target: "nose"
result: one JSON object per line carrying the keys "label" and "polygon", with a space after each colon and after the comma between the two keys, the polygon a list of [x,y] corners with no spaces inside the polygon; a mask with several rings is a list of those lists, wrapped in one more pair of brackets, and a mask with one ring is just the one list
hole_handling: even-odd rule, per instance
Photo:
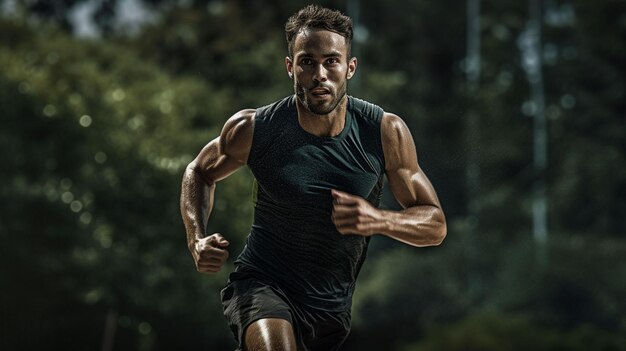
{"label": "nose", "polygon": [[313,79],[318,82],[323,82],[327,81],[327,71],[325,67],[321,64],[317,64],[319,65],[316,65],[313,73]]}

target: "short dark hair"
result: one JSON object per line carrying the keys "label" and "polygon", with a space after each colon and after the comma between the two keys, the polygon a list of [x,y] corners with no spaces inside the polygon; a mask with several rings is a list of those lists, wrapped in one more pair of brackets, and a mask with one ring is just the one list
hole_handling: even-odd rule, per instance
{"label": "short dark hair", "polygon": [[285,32],[288,45],[289,56],[293,58],[293,45],[296,37],[303,29],[314,28],[319,28],[334,32],[341,35],[345,38],[349,56],[350,52],[350,48],[353,35],[353,31],[352,20],[337,10],[333,10],[316,5],[308,5],[290,17],[285,25]]}

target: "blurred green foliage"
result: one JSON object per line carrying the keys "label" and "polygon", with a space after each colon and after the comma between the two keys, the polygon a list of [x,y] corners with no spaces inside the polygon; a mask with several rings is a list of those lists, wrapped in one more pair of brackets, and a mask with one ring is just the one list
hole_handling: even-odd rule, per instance
{"label": "blurred green foliage", "polygon": [[590,325],[583,325],[567,331],[552,327],[539,325],[531,321],[529,317],[519,316],[482,314],[472,316],[451,325],[443,327],[435,327],[428,331],[428,335],[422,342],[402,347],[401,351],[454,351],[458,350],[475,351],[512,351],[519,350],[558,351],[576,351],[580,350],[615,351],[622,350],[626,343],[626,339],[623,335],[607,332]]}
{"label": "blurred green foliage", "polygon": [[[478,91],[468,92],[465,77],[465,11],[458,2],[394,1],[361,1],[360,24],[369,31],[353,44],[359,55],[358,77],[349,91],[405,118],[416,141],[421,164],[436,188],[448,218],[449,236],[441,247],[416,249],[376,236],[357,286],[353,309],[353,330],[345,350],[626,350],[626,240],[626,154],[626,79],[626,5],[618,0],[544,2],[543,55],[550,152],[548,173],[550,222],[549,261],[544,265],[537,260],[537,247],[531,242],[532,134],[528,88],[517,42],[527,20],[526,2],[483,0],[481,23],[482,76]],[[234,344],[221,312],[218,295],[232,266],[212,277],[197,274],[187,250],[178,204],[182,170],[206,142],[217,136],[224,121],[237,110],[264,105],[292,92],[282,62],[287,52],[282,31],[284,20],[306,2],[187,1],[147,1],[160,17],[134,37],[115,32],[107,23],[102,39],[79,39],[68,33],[67,9],[77,1],[52,2],[33,1],[11,18],[0,18],[0,163],[0,349],[101,349],[107,337],[115,350],[232,349]],[[209,230],[222,232],[231,242],[231,258],[240,252],[252,219],[251,174],[245,169],[219,184]],[[480,209],[478,235],[470,238],[467,211],[465,119],[469,110],[479,112]],[[328,1],[323,4],[346,10],[346,2]],[[398,207],[387,192],[384,206]]]}
{"label": "blurred green foliage", "polygon": [[[599,239],[580,235],[558,234],[551,240],[549,265],[542,267],[536,260],[536,245],[529,239],[517,241],[492,252],[482,252],[483,259],[488,259],[496,273],[494,277],[480,277],[485,291],[478,299],[471,296],[467,262],[462,241],[450,242],[441,247],[426,249],[417,256],[411,248],[398,247],[380,254],[363,273],[357,290],[353,312],[355,332],[350,340],[352,349],[399,349],[408,340],[424,340],[425,345],[414,350],[520,350],[525,349],[558,350],[618,350],[617,345],[625,346],[623,337],[626,333],[626,320],[623,313],[626,309],[626,280],[618,278],[626,276],[625,252],[626,244],[623,239]],[[599,332],[597,342],[607,347],[595,348],[595,336],[575,348],[564,347],[555,348],[556,334],[573,338],[562,345],[570,345],[580,328],[590,335]],[[499,335],[498,327],[502,322],[506,335]],[[530,340],[537,342],[536,347],[527,347]]]}
{"label": "blurred green foliage", "polygon": [[[153,335],[159,335],[158,344],[167,348],[176,346],[176,338],[186,335],[215,338],[228,332],[226,326],[204,328],[222,313],[217,292],[226,279],[224,275],[211,279],[198,277],[186,248],[178,208],[179,183],[182,170],[204,143],[216,136],[229,113],[228,98],[205,82],[194,78],[174,78],[119,45],[77,40],[48,27],[44,34],[13,21],[2,21],[2,32],[19,34],[19,41],[4,40],[0,63],[4,68],[0,83],[2,105],[4,109],[0,146],[4,169],[10,170],[2,185],[3,205],[2,244],[3,311],[14,317],[7,333],[18,342],[26,333],[37,336],[18,343],[28,348],[51,343],[60,348],[95,349],[101,341],[106,311],[115,311],[120,317],[119,345],[150,349],[154,347]],[[239,244],[250,223],[249,175],[241,172],[219,189],[230,195],[215,208],[216,217],[228,225],[215,225],[239,233]],[[190,326],[172,334],[167,331],[177,319]],[[233,223],[227,220],[234,211],[241,219]],[[191,312],[186,304],[191,300],[198,301]],[[195,124],[205,124],[206,128],[194,128]],[[2,341],[13,346],[10,338]]]}

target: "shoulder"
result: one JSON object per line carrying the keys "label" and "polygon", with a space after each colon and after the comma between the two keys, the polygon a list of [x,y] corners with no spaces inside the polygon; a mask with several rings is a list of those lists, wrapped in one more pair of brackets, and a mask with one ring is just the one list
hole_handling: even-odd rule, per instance
{"label": "shoulder", "polygon": [[415,165],[416,159],[417,158],[414,140],[406,123],[397,115],[385,112],[382,119],[381,126],[381,137],[386,163],[386,170],[389,171],[405,167],[408,165]]}
{"label": "shoulder", "polygon": [[252,109],[245,109],[236,113],[227,120],[220,135],[219,144],[222,151],[226,154],[238,154],[242,152],[246,152],[250,149],[250,145],[254,131],[255,118],[256,110]]}
{"label": "shoulder", "polygon": [[395,114],[387,112],[384,112],[382,117],[381,124],[381,134],[384,140],[389,142],[400,139],[403,137],[410,136],[410,132],[408,127],[402,118]]}
{"label": "shoulder", "polygon": [[253,131],[254,127],[254,118],[257,110],[251,109],[245,109],[236,113],[228,119],[224,125],[222,132],[220,136],[226,139],[232,139],[236,137],[240,137],[245,135]]}

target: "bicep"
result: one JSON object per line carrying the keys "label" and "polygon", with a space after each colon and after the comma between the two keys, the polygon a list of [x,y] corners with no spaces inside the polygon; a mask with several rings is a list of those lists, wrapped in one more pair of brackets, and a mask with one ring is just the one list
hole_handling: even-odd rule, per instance
{"label": "bicep", "polygon": [[423,205],[429,205],[441,208],[436,193],[432,185],[420,167],[419,167],[415,145],[409,130],[405,123],[397,116],[385,113],[381,126],[381,132],[383,143],[383,148],[385,159],[385,170],[388,180],[390,188],[396,199],[403,207],[407,207]]}
{"label": "bicep", "polygon": [[202,177],[208,184],[212,184],[228,176],[246,164],[250,149],[252,140],[254,110],[244,110],[231,117],[225,124],[219,137],[215,138],[204,147],[190,166],[196,171],[200,173]]}

